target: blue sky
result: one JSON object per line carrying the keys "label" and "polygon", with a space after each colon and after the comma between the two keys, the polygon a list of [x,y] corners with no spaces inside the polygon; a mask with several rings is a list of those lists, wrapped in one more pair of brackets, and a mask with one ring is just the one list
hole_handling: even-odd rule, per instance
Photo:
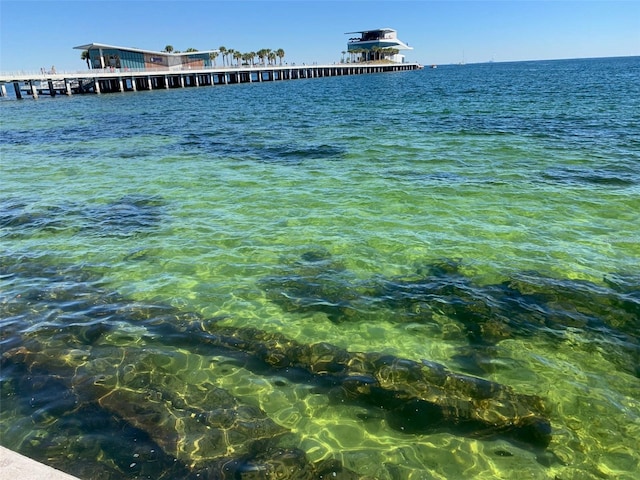
{"label": "blue sky", "polygon": [[74,46],[93,42],[158,50],[171,43],[177,51],[192,47],[203,51],[223,46],[245,52],[268,48],[286,50],[285,61],[299,63],[333,63],[339,61],[349,37],[345,32],[383,27],[396,28],[400,39],[415,48],[407,54],[407,60],[430,64],[473,62],[640,55],[640,0],[545,1],[507,0],[497,1],[469,0],[465,1],[401,0],[375,1],[354,0],[332,1],[295,0],[285,1],[260,0],[210,1],[130,0],[125,1],[89,0],[65,1],[0,0],[0,72],[35,71],[55,65],[58,72],[87,69]]}

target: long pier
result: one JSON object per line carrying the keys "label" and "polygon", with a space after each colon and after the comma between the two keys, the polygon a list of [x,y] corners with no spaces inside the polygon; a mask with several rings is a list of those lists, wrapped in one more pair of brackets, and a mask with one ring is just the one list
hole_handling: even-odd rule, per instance
{"label": "long pier", "polygon": [[404,71],[422,69],[422,65],[415,63],[355,63],[351,64],[316,65],[254,66],[228,67],[187,70],[156,70],[96,69],[85,72],[69,73],[15,74],[0,74],[0,96],[7,96],[7,84],[12,84],[17,100],[29,96],[36,98],[40,95],[54,96],[93,93],[93,94],[179,88],[277,81]]}

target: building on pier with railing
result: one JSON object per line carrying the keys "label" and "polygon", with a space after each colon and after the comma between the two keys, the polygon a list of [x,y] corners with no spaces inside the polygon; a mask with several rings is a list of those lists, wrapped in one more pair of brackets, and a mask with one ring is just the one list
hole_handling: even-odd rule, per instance
{"label": "building on pier with railing", "polygon": [[141,70],[166,69],[173,70],[206,68],[212,66],[212,56],[219,54],[218,50],[174,52],[145,50],[136,48],[122,47],[98,43],[85,44],[73,48],[87,52],[89,66],[94,69],[118,69]]}

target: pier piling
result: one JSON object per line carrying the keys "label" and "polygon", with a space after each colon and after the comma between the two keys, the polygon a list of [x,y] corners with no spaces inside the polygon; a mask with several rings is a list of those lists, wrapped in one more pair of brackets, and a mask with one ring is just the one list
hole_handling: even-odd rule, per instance
{"label": "pier piling", "polygon": [[38,98],[38,93],[37,89],[33,83],[34,82],[30,80],[28,83],[29,83],[29,90],[33,98],[36,99]]}

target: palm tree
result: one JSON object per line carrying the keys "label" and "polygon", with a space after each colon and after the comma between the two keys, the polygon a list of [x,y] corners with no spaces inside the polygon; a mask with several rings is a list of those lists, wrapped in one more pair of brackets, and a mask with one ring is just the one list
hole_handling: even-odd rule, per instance
{"label": "palm tree", "polygon": [[186,49],[185,52],[197,52],[198,50],[194,48],[190,47]]}
{"label": "palm tree", "polygon": [[171,45],[166,45],[164,49],[164,52],[170,53],[174,51],[174,47]]}
{"label": "palm tree", "polygon": [[399,49],[391,47],[388,47],[383,50],[386,56],[388,56],[390,61],[391,61],[391,58],[399,53]]}
{"label": "palm tree", "polygon": [[381,48],[377,46],[373,46],[371,50],[372,50],[373,54],[373,60],[376,60],[376,56],[378,57],[377,60],[381,59],[380,58],[380,52]]}
{"label": "palm tree", "polygon": [[83,50],[81,54],[81,59],[86,61],[88,69],[91,69],[90,60],[89,50]]}
{"label": "palm tree", "polygon": [[281,48],[278,48],[275,53],[279,60],[280,65],[282,65],[282,59],[283,59],[285,55],[285,51]]}
{"label": "palm tree", "polygon": [[347,52],[346,51],[342,51],[341,54],[342,54],[341,63],[344,63],[344,56]]}
{"label": "palm tree", "polygon": [[275,61],[277,57],[277,55],[275,52],[271,51],[268,54],[269,65],[274,64],[275,66]]}
{"label": "palm tree", "polygon": [[239,61],[242,59],[243,55],[241,52],[234,50],[233,51],[233,57],[236,61],[237,66],[240,66]]}
{"label": "palm tree", "polygon": [[209,56],[210,60],[212,60],[214,68],[216,65],[216,58],[218,57],[219,53],[217,52],[210,52]]}
{"label": "palm tree", "polygon": [[257,51],[255,55],[258,57],[261,63],[264,63],[264,59],[267,55],[267,50],[265,49],[261,49]]}
{"label": "palm tree", "polygon": [[220,46],[218,50],[220,51],[218,52],[222,55],[223,63],[223,67],[226,66],[226,56],[228,52],[227,51],[226,47],[222,46]]}

